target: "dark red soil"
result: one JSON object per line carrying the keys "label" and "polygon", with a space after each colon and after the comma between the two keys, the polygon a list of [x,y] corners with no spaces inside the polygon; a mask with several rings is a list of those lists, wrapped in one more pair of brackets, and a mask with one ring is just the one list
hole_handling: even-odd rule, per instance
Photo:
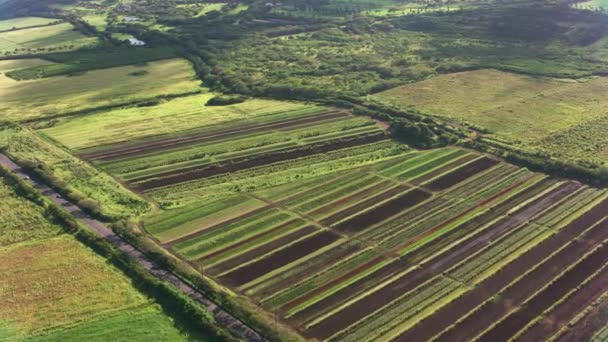
{"label": "dark red soil", "polygon": [[457,247],[448,251],[439,257],[421,265],[419,269],[407,274],[390,284],[370,295],[356,302],[311,328],[306,335],[320,339],[325,339],[355,323],[376,310],[390,303],[404,293],[413,289],[432,278],[444,272],[448,269],[469,256],[487,244],[495,240],[524,223],[531,217],[541,212],[555,202],[571,193],[581,186],[576,183],[568,183],[554,190],[546,196],[528,205],[514,214],[498,222]]}
{"label": "dark red soil", "polygon": [[287,229],[299,222],[300,223],[304,221],[294,219],[280,225],[271,229],[252,236],[246,239],[230,245],[223,248],[207,255],[196,260],[196,262],[206,261],[229,251],[240,247],[250,242],[264,237],[272,234],[279,231]]}
{"label": "dark red soil", "polygon": [[500,161],[486,157],[484,157],[459,168],[450,173],[443,176],[425,186],[432,191],[439,191],[447,189],[489,168],[499,163]]}
{"label": "dark red soil", "polygon": [[383,133],[377,134],[363,135],[348,139],[337,139],[332,141],[326,142],[294,148],[284,149],[253,156],[241,157],[218,163],[201,166],[196,166],[158,174],[151,176],[134,179],[130,181],[137,190],[143,191],[161,187],[219,175],[290,160],[320,154],[336,151],[342,149],[368,144],[388,139]]}
{"label": "dark red soil", "polygon": [[[413,266],[425,259],[429,258],[437,251],[449,245],[483,226],[522,202],[542,191],[554,183],[548,180],[544,180],[530,187],[521,193],[510,198],[492,210],[478,216],[468,221],[463,223],[456,228],[434,239],[431,247],[419,249],[405,256],[400,258],[352,284],[321,300],[294,315],[290,320],[301,324],[318,315],[325,312],[339,304],[344,302],[394,275],[395,273]],[[440,260],[447,257],[448,252],[445,252],[440,255],[434,257],[433,260]],[[474,240],[478,236],[472,236],[468,241]]]}
{"label": "dark red soil", "polygon": [[219,274],[261,256],[285,245],[291,242],[308,235],[316,231],[316,228],[311,226],[307,226],[285,236],[267,243],[252,250],[229,259],[208,269],[208,272],[213,275],[215,274]]}
{"label": "dark red soil", "polygon": [[[498,300],[488,302],[471,315],[441,336],[439,341],[466,341],[480,333],[493,323],[498,321],[523,302],[536,291],[549,282],[567,267],[577,261],[583,254],[599,244],[608,236],[608,230],[597,227],[585,235],[585,241],[575,241],[512,285],[500,293]],[[507,268],[514,273],[507,275],[506,279],[502,279],[507,283],[494,284],[494,292],[485,294],[491,297],[498,292],[497,285],[505,286],[519,275],[537,265],[539,261],[535,263],[524,264],[518,269]],[[542,244],[533,250],[545,257],[560,246],[551,246],[553,249],[548,249],[546,244]],[[492,277],[490,281],[495,281]]]}
{"label": "dark red soil", "polygon": [[414,189],[375,208],[342,222],[334,226],[333,229],[351,234],[360,232],[367,228],[418,204],[431,197],[431,194],[419,189]]}
{"label": "dark red soil", "polygon": [[394,184],[393,182],[387,180],[375,185],[359,191],[348,196],[335,201],[328,204],[322,207],[311,212],[309,215],[315,217],[329,213],[333,211],[337,208],[343,207],[351,202],[359,202],[358,200],[366,197],[372,194],[377,192],[382,191]]}
{"label": "dark red soil", "polygon": [[608,300],[603,300],[594,307],[582,318],[573,325],[569,327],[568,331],[562,334],[557,340],[559,342],[567,342],[590,341],[594,335],[608,324]]}
{"label": "dark red soil", "polygon": [[525,341],[534,342],[547,340],[563,327],[577,315],[589,306],[605,292],[608,288],[608,269],[604,269],[589,282],[579,289],[565,301],[560,304],[549,312],[543,319],[532,326],[522,335],[515,340],[519,341]]}
{"label": "dark red soil", "polygon": [[165,246],[173,246],[180,243],[197,237],[202,234],[206,234],[213,231],[217,230],[239,221],[243,220],[267,210],[272,209],[268,206],[264,206],[264,207],[256,209],[252,211],[237,217],[218,223],[203,230],[194,232],[174,240],[165,243]]}
{"label": "dark red soil", "polygon": [[352,206],[333,214],[326,218],[320,221],[320,223],[326,226],[330,226],[339,221],[355,214],[359,213],[372,206],[403,192],[407,191],[409,187],[404,185],[400,185],[376,195],[366,200],[360,202]]}
{"label": "dark red soil", "polygon": [[256,279],[272,271],[304,257],[309,254],[338,240],[340,237],[334,233],[329,231],[323,231],[323,232],[296,243],[269,256],[233,271],[221,277],[220,280],[229,286],[237,287]]}
{"label": "dark red soil", "polygon": [[100,152],[88,152],[79,153],[78,156],[84,159],[91,160],[105,160],[107,161],[127,157],[137,156],[192,145],[215,141],[241,135],[248,135],[254,133],[300,125],[305,123],[321,121],[348,116],[349,114],[342,112],[334,111],[296,119],[290,119],[261,124],[243,126],[227,129],[221,129],[177,137],[173,136],[167,137],[162,137],[152,140],[148,140],[138,143],[125,143],[108,146],[108,148]]}
{"label": "dark red soil", "polygon": [[475,154],[470,154],[464,156],[441,167],[431,172],[421,176],[411,181],[412,184],[419,185],[440,175],[446,172],[455,168],[459,165],[462,165],[470,161],[479,157],[479,155]]}
{"label": "dark red soil", "polygon": [[[553,304],[565,296],[568,292],[577,288],[580,284],[608,262],[608,245],[604,245],[584,259],[540,292],[538,293],[519,310],[511,314],[491,329],[481,336],[480,341],[485,342],[492,342],[510,337],[514,335],[539,315]],[[608,231],[608,225],[605,221],[600,225],[602,230]],[[552,268],[560,267],[561,263],[556,263]],[[505,297],[505,301],[509,301],[510,297]],[[525,286],[523,290],[529,290]],[[527,295],[532,292],[526,292]],[[604,235],[605,239],[608,235]],[[576,257],[580,257],[579,253]]]}
{"label": "dark red soil", "polygon": [[[608,199],[592,209],[565,227],[561,230],[515,260],[477,286],[470,292],[458,298],[401,335],[395,340],[400,342],[413,341],[425,341],[438,334],[452,324],[489,298],[497,293],[518,275],[541,262],[550,253],[556,250],[573,239],[604,216],[608,211]],[[445,340],[452,339],[452,333],[445,334]],[[458,338],[454,335],[454,341],[463,340]]]}

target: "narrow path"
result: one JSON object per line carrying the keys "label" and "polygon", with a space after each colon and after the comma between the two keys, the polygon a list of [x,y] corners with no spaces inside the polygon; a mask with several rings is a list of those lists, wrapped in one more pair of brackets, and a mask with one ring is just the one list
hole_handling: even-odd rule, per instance
{"label": "narrow path", "polygon": [[62,197],[56,192],[48,186],[28,175],[16,164],[5,155],[0,152],[0,164],[4,166],[28,181],[43,194],[59,205],[87,226],[97,234],[105,239],[114,246],[127,254],[156,277],[161,280],[166,281],[172,284],[185,294],[197,302],[201,304],[213,314],[217,322],[231,331],[238,336],[247,341],[266,341],[266,339],[257,332],[207,298],[198,291],[173,274],[159,267],[141,252],[125,241],[102,223],[92,218],[75,205]]}

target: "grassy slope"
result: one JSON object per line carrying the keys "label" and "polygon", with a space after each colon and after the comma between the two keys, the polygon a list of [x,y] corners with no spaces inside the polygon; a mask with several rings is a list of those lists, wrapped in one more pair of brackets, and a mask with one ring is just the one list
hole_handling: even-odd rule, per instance
{"label": "grassy slope", "polygon": [[[108,105],[138,101],[162,95],[179,94],[199,90],[199,82],[194,79],[194,73],[189,63],[180,59],[157,61],[144,66],[126,66],[88,72],[82,75],[69,77],[65,76],[29,81],[16,81],[0,75],[0,93],[2,97],[0,104],[0,111],[4,113],[1,119],[18,120],[36,118],[61,114],[68,112]],[[132,75],[136,72],[148,72],[143,75]]]}
{"label": "grassy slope", "polygon": [[42,25],[47,25],[57,20],[53,19],[34,17],[20,17],[15,19],[4,20],[0,21],[0,31],[9,30],[15,28],[19,29],[20,28],[35,26]]}
{"label": "grassy slope", "polygon": [[[524,148],[534,149],[540,147],[557,156],[572,158],[589,157],[594,159],[599,150],[585,146],[588,141],[575,132],[569,135],[566,133],[594,122],[594,127],[605,127],[605,107],[608,103],[608,78],[598,78],[576,81],[570,81],[530,77],[491,70],[476,71],[444,75],[420,82],[392,89],[375,95],[376,99],[416,109],[428,113],[471,123],[489,130],[496,136],[514,143],[520,142]],[[588,138],[592,137],[602,139],[602,134],[585,129]],[[571,139],[566,143],[556,143],[563,142],[567,134]]]}
{"label": "grassy slope", "polygon": [[0,52],[3,54],[7,53],[12,54],[13,50],[18,49],[31,49],[30,53],[43,52],[37,49],[48,49],[71,50],[78,47],[95,45],[99,40],[95,37],[87,37],[74,30],[73,26],[68,23],[63,23],[46,27],[42,27],[26,29],[2,33],[0,33]]}

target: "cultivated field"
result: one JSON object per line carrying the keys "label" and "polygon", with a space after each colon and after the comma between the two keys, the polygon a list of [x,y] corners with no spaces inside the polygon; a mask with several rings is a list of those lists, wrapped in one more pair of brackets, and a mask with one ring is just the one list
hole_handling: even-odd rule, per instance
{"label": "cultivated field", "polygon": [[58,21],[57,19],[53,19],[34,17],[21,17],[7,20],[0,20],[0,31],[4,31],[20,29],[36,26],[48,25]]}
{"label": "cultivated field", "polygon": [[481,70],[440,76],[416,83],[392,89],[375,95],[379,100],[417,109],[422,112],[472,124],[490,131],[488,138],[506,142],[510,145],[529,150],[544,151],[555,157],[570,160],[584,159],[602,163],[608,160],[608,141],[603,131],[608,120],[605,108],[608,104],[608,79],[604,77],[585,79],[576,81],[531,77],[491,70]]}
{"label": "cultivated field", "polygon": [[2,120],[23,120],[47,117],[51,117],[62,114],[110,105],[128,104],[160,96],[175,95],[200,91],[200,81],[195,80],[195,76],[190,63],[181,59],[170,59],[162,61],[152,62],[144,65],[128,66],[99,70],[90,71],[76,76],[59,76],[41,79],[25,81],[16,81],[5,76],[0,76],[0,93],[2,97],[0,109],[3,113]]}
{"label": "cultivated field", "polygon": [[[99,41],[97,37],[87,37],[76,31],[72,25],[68,23],[61,23],[56,25],[19,29],[0,32],[0,55],[9,55],[28,54],[55,51],[67,51],[86,46],[92,46],[98,44]],[[13,23],[0,21],[0,27],[4,27]]]}
{"label": "cultivated field", "polygon": [[[605,256],[607,193],[575,182],[553,179],[468,150],[452,148],[416,151],[388,140],[380,126],[366,118],[351,116],[348,112],[316,107],[302,107],[243,116],[219,124],[211,120],[195,124],[193,129],[168,124],[164,130],[153,129],[127,142],[107,135],[104,129],[122,117],[116,114],[107,117],[103,126],[95,116],[72,119],[44,132],[72,148],[76,154],[157,202],[163,208],[143,217],[144,228],[164,246],[224,286],[250,299],[308,338],[339,340],[424,340],[430,338],[466,340],[529,335],[540,341],[560,332],[561,326],[542,325],[543,311],[569,305],[558,312],[567,323],[601,297],[603,290],[585,292],[585,301],[573,301],[576,288],[603,282]],[[93,135],[82,138],[67,134],[76,124]]]}

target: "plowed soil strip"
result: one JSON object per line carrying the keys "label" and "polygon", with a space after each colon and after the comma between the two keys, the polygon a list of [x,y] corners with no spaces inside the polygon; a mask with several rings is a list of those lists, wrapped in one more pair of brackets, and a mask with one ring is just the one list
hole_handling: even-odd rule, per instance
{"label": "plowed soil strip", "polygon": [[464,156],[441,167],[428,173],[417,178],[411,181],[412,184],[419,185],[436,177],[444,173],[468,162],[479,157],[479,155],[475,154],[470,154]]}
{"label": "plowed soil strip", "polygon": [[591,309],[584,317],[568,328],[568,330],[560,336],[556,341],[560,342],[587,341],[591,341],[592,337],[601,330],[608,324],[608,300],[603,299],[599,304]]}
{"label": "plowed soil strip", "polygon": [[[585,235],[585,242],[576,241],[571,244],[506,289],[500,293],[500,301],[489,301],[476,311],[440,337],[439,341],[462,341],[469,340],[479,334],[492,324],[498,321],[540,288],[549,282],[566,268],[577,261],[582,255],[601,243],[608,235],[608,231],[595,228]],[[527,270],[533,268],[537,264],[527,264],[510,275],[512,280]],[[544,248],[538,252],[544,252],[545,256],[556,250]],[[486,294],[492,296],[497,292]]]}
{"label": "plowed soil strip", "polygon": [[236,256],[212,267],[208,270],[211,275],[220,274],[224,272],[261,256],[288,244],[298,239],[311,234],[317,230],[313,226],[308,226],[294,232],[244,253]]}
{"label": "plowed soil strip", "polygon": [[429,183],[426,187],[432,191],[439,191],[447,189],[474,175],[487,169],[499,163],[499,161],[485,157],[484,157],[463,166]]}
{"label": "plowed soil strip", "polygon": [[264,211],[270,209],[270,206],[265,206],[258,209],[251,211],[240,216],[235,217],[203,229],[198,229],[188,234],[173,240],[168,241],[163,244],[166,246],[173,246],[180,243],[193,239],[202,234],[206,234],[222,228],[253,216],[259,214]]}
{"label": "plowed soil strip", "polygon": [[525,341],[534,342],[547,340],[563,327],[579,313],[581,312],[603,294],[608,285],[608,269],[604,269],[590,281],[579,289],[565,301],[561,303],[549,312],[547,316],[530,327],[527,331],[515,340],[519,341]]}
{"label": "plowed soil strip", "polygon": [[[392,276],[397,272],[405,270],[430,257],[437,251],[445,247],[490,222],[499,216],[504,214],[510,209],[531,197],[536,195],[544,190],[553,183],[547,179],[530,187],[518,194],[510,198],[492,210],[463,223],[456,228],[436,238],[433,242],[432,247],[419,249],[407,255],[396,260],[354,283],[319,301],[297,313],[289,319],[293,322],[303,323],[320,314],[342,303],[385,280]],[[433,260],[440,260],[447,257],[451,251],[446,251],[434,257]],[[463,242],[463,244],[472,241],[482,235],[486,231],[482,231]]]}
{"label": "plowed soil strip", "polygon": [[224,248],[220,249],[216,251],[198,258],[195,262],[203,262],[230,251],[238,248],[250,242],[263,237],[268,236],[284,229],[289,228],[298,222],[300,220],[294,219],[271,229],[252,236],[244,240],[229,245]]}
{"label": "plowed soil strip", "polygon": [[79,157],[89,160],[103,160],[108,161],[120,158],[145,154],[197,144],[248,134],[299,125],[307,123],[349,116],[349,114],[342,112],[329,112],[321,114],[297,119],[290,119],[261,124],[237,127],[229,129],[220,130],[179,137],[174,137],[163,139],[151,140],[135,144],[126,144],[110,146],[105,151],[86,153],[88,152],[78,153]]}
{"label": "plowed soil strip", "polygon": [[143,191],[193,180],[215,176],[227,173],[235,172],[260,166],[331,152],[347,148],[377,142],[388,139],[382,132],[381,134],[367,135],[345,140],[340,139],[329,143],[326,142],[315,146],[305,146],[297,149],[274,151],[276,152],[268,153],[253,157],[249,156],[231,160],[217,164],[207,165],[202,167],[198,166],[172,171],[148,177],[133,179],[134,188]]}
{"label": "plowed soil strip", "polygon": [[340,223],[333,227],[333,229],[343,232],[350,233],[357,233],[371,226],[395,215],[422,202],[431,197],[431,194],[419,189],[414,189],[406,193],[375,208]]}
{"label": "plowed soil strip", "polygon": [[432,278],[440,274],[472,254],[487,244],[519,226],[557,201],[573,192],[581,186],[577,183],[566,183],[540,199],[535,201],[511,216],[501,220],[478,235],[446,253],[446,255],[433,260],[421,265],[420,269],[407,274],[390,284],[370,295],[350,305],[316,325],[306,332],[306,334],[321,339],[325,339],[340,331],[393,301],[402,294],[413,289]]}
{"label": "plowed soil strip", "polygon": [[[519,275],[540,262],[551,253],[574,239],[585,230],[604,217],[608,211],[608,200],[599,204],[535,247],[507,265],[482,283],[476,286],[474,290],[460,297],[421,322],[395,339],[400,342],[417,341],[427,341],[444,330],[490,297],[497,293]],[[444,337],[448,340],[453,336],[448,332]],[[455,337],[454,341],[463,340]]]}
{"label": "plowed soil strip", "polygon": [[274,270],[284,266],[301,258],[313,252],[338,240],[340,237],[334,233],[328,231],[324,231],[316,235],[294,244],[269,256],[233,271],[221,277],[220,280],[230,286],[238,287],[264,275]]}
{"label": "plowed soil strip", "polygon": [[[492,342],[513,336],[527,324],[534,319],[553,304],[564,296],[570,291],[577,288],[582,282],[593,274],[608,262],[608,245],[603,245],[598,249],[564,274],[547,287],[538,293],[521,308],[510,315],[481,336],[480,341],[485,342]],[[604,221],[599,229],[608,230],[608,224]],[[508,302],[508,296],[503,299]]]}
{"label": "plowed soil strip", "polygon": [[370,207],[396,195],[406,191],[410,188],[404,185],[400,185],[379,194],[336,213],[320,221],[320,223],[326,226],[330,226],[339,221],[355,214],[361,212]]}

